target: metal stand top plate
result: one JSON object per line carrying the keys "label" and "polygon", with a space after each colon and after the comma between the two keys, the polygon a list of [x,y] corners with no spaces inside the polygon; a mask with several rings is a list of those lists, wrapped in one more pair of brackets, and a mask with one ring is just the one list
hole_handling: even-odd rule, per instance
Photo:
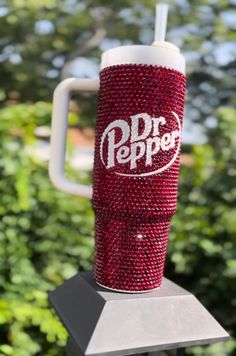
{"label": "metal stand top plate", "polygon": [[113,355],[124,355],[163,350],[209,343],[226,340],[229,335],[218,323],[193,295],[169,280],[164,279],[161,288],[148,293],[136,294],[131,294],[115,292],[102,288],[95,283],[91,272],[82,272],[64,283],[49,295],[50,301],[69,333],[71,338],[82,354],[91,356],[100,355],[108,356]]}

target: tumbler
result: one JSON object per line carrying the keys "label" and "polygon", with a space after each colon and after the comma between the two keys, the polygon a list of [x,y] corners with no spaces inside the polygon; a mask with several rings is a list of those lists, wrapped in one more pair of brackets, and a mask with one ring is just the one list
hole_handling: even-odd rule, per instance
{"label": "tumbler", "polygon": [[[185,73],[185,60],[176,46],[164,40],[167,12],[166,7],[162,5],[157,8],[157,19],[155,40],[152,46],[136,45],[113,48],[103,53],[101,63],[100,80],[69,78],[59,84],[54,93],[51,144],[51,155],[49,167],[50,178],[56,187],[65,192],[91,198],[95,216],[95,257],[94,276],[97,283],[103,287],[118,291],[135,293],[150,291],[160,286],[163,275],[170,224],[176,209],[178,186],[179,164],[186,80]],[[93,188],[69,182],[65,177],[64,170],[67,121],[69,96],[71,91],[98,91],[98,98],[93,181]]]}

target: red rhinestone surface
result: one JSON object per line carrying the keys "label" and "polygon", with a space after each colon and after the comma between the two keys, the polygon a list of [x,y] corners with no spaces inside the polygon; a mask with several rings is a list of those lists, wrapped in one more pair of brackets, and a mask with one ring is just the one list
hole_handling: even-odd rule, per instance
{"label": "red rhinestone surface", "polygon": [[[181,137],[176,137],[175,146],[168,150],[159,150],[157,154],[152,156],[152,162],[147,164],[147,158],[145,154],[136,162],[138,166],[131,168],[129,162],[121,164],[115,160],[114,165],[108,168],[106,164],[106,158],[109,154],[108,140],[104,140],[104,144],[101,149],[101,142],[104,132],[109,125],[116,120],[122,120],[131,125],[131,116],[136,114],[145,113],[152,118],[164,117],[166,121],[165,125],[159,125],[159,137],[179,129],[178,123],[173,113],[177,115],[182,126],[186,80],[185,76],[179,72],[168,68],[146,65],[129,64],[112,66],[102,70],[100,76],[100,87],[97,119],[92,201],[96,219],[95,227],[96,251],[96,258],[94,271],[97,282],[109,288],[125,291],[147,291],[160,286],[163,275],[168,237],[171,219],[176,209],[179,167],[179,149]],[[116,137],[115,144],[122,138],[121,130],[114,128]],[[130,138],[123,144],[130,149],[132,142]],[[159,173],[152,173],[164,167],[168,167]],[[118,147],[114,150],[115,158],[118,151]],[[139,128],[141,134],[143,128],[141,124]],[[168,166],[169,161],[173,163]]]}

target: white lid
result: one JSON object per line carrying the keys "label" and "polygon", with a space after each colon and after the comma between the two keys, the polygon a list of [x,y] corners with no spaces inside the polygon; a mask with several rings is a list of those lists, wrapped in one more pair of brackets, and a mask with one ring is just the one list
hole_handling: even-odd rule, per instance
{"label": "white lid", "polygon": [[154,41],[151,46],[139,45],[123,46],[114,48],[107,51],[103,53],[102,58],[101,69],[111,66],[117,65],[128,64],[143,64],[150,65],[161,66],[176,70],[184,74],[185,74],[185,60],[183,56],[182,56],[178,47],[170,43],[165,41],[166,28],[168,11],[168,5],[161,3],[156,5],[156,9],[155,32]]}
{"label": "white lid", "polygon": [[143,64],[150,65],[161,66],[176,70],[184,74],[185,74],[185,59],[181,54],[179,48],[172,44],[168,42],[162,41],[154,42],[153,46],[138,45],[122,46],[110,49],[104,52],[102,56],[101,69],[112,66],[116,65],[127,64]]}

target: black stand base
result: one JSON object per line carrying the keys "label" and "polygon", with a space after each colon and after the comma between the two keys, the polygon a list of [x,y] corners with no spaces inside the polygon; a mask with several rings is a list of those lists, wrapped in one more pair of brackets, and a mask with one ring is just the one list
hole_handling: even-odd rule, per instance
{"label": "black stand base", "polygon": [[141,294],[128,294],[115,292],[102,288],[96,284],[90,272],[82,272],[64,283],[48,296],[50,301],[69,333],[69,339],[66,351],[69,356],[87,355],[113,356],[146,353],[153,352],[153,355],[158,355],[157,351],[178,349],[178,356],[183,355],[183,348],[187,346],[200,345],[223,341],[230,337],[227,333],[193,295],[169,280],[164,279],[161,288],[153,292]]}

